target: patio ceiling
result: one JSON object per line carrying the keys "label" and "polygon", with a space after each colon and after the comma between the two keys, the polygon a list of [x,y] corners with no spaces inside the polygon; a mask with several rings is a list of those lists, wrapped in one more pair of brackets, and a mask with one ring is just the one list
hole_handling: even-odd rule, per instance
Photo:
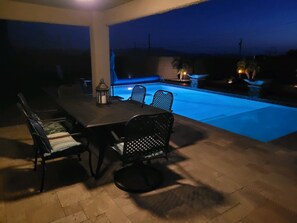
{"label": "patio ceiling", "polygon": [[11,0],[14,1],[28,3],[39,5],[43,5],[45,6],[61,8],[70,9],[85,10],[89,10],[104,11],[118,6],[126,3],[131,1],[133,0]]}

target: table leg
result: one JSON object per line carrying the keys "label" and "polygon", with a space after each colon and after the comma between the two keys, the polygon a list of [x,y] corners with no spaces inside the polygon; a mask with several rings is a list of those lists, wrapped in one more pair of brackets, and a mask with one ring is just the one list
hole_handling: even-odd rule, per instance
{"label": "table leg", "polygon": [[110,138],[108,128],[104,127],[99,127],[101,128],[96,128],[92,129],[91,134],[92,140],[94,143],[98,150],[98,157],[96,170],[95,175],[95,179],[101,178],[100,177],[100,170],[104,160],[106,150],[108,147],[109,140],[109,136]]}

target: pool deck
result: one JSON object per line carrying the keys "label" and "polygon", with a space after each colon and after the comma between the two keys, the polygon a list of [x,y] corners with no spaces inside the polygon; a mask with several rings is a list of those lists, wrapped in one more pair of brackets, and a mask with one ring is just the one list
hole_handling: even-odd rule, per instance
{"label": "pool deck", "polygon": [[[292,134],[268,143],[263,143],[195,121],[176,115],[174,130],[170,142],[172,150],[168,161],[162,160],[152,163],[163,172],[164,181],[160,188],[151,192],[143,194],[130,194],[120,190],[113,183],[113,171],[121,167],[119,160],[112,152],[108,152],[104,165],[104,174],[100,179],[94,180],[88,172],[87,157],[83,156],[81,163],[71,159],[49,162],[44,192],[40,194],[37,190],[40,180],[39,171],[33,172],[33,159],[32,140],[21,115],[14,106],[1,110],[0,131],[0,182],[1,187],[0,198],[0,222],[96,222],[137,222],[192,222],[261,223],[265,222],[274,223],[297,222],[297,133]],[[96,153],[96,148],[92,146],[92,150]]]}

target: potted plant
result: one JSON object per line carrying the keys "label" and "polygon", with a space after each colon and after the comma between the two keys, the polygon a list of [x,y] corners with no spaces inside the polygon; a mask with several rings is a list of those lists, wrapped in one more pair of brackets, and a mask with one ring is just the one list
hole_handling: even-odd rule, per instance
{"label": "potted plant", "polygon": [[254,79],[257,73],[260,69],[260,67],[255,60],[256,59],[251,60],[241,59],[237,64],[237,72],[239,75],[240,78],[242,74],[246,75],[247,79]]}
{"label": "potted plant", "polygon": [[172,63],[171,63],[173,68],[177,69],[177,76],[179,80],[185,80],[189,77],[187,77],[188,70],[190,66],[191,62],[189,59],[181,57],[178,57],[173,59]]}
{"label": "potted plant", "polygon": [[249,90],[249,95],[252,97],[258,98],[259,97],[262,95],[270,81],[268,80],[263,80],[255,79],[255,77],[259,71],[260,69],[260,67],[254,58],[253,60],[248,60],[244,59],[240,60],[237,64],[237,71],[239,75],[240,78],[242,74],[246,75],[246,77],[248,77],[243,80],[248,84]]}

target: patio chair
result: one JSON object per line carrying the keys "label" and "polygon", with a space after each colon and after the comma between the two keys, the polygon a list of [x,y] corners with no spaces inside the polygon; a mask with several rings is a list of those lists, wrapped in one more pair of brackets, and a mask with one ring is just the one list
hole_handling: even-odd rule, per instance
{"label": "patio chair", "polygon": [[41,119],[38,114],[34,112],[28,104],[27,101],[22,93],[18,93],[17,97],[18,97],[20,105],[19,107],[22,112],[25,116],[38,121],[42,124],[47,134],[49,134],[68,130],[73,132],[74,126],[73,121],[66,118],[67,117],[62,117],[50,119]]}
{"label": "patio chair", "polygon": [[130,98],[128,100],[136,101],[142,103],[140,104],[144,104],[145,97],[146,93],[146,88],[144,86],[140,85],[135,85],[133,88]]}
{"label": "patio chair", "polygon": [[162,109],[167,111],[172,112],[171,107],[172,109],[173,99],[173,94],[171,92],[163,90],[159,90],[157,91],[156,91],[153,97],[153,99],[151,105],[152,106]]}
{"label": "patio chair", "polygon": [[25,97],[20,91],[17,95],[17,97],[19,101],[24,107],[27,111],[28,112],[34,111],[34,113],[48,113],[57,112],[58,110],[59,109],[55,108],[40,110],[32,109],[29,105],[26,98]]}
{"label": "patio chair", "polygon": [[34,162],[34,171],[36,168],[39,155],[41,159],[42,174],[41,179],[40,192],[42,192],[44,188],[45,175],[46,165],[46,161],[58,158],[65,157],[73,155],[78,155],[80,161],[80,154],[84,152],[89,152],[89,165],[92,176],[94,176],[94,172],[93,172],[91,160],[92,160],[92,156],[91,152],[88,147],[90,141],[87,141],[87,145],[83,145],[82,143],[74,139],[73,136],[82,135],[79,133],[71,134],[67,132],[61,132],[48,135],[45,132],[41,124],[37,121],[29,118],[28,121],[29,127],[35,146],[36,150],[36,154]]}
{"label": "patio chair", "polygon": [[[38,115],[36,119],[34,115],[33,117],[28,114],[21,103],[17,103],[17,106],[24,116],[26,120],[26,123],[31,135],[32,135],[34,131],[31,126],[29,122],[30,119],[33,119],[37,121],[43,126],[44,130],[47,135],[61,132],[65,132],[67,130],[58,122],[53,122],[45,123],[41,122],[38,118]],[[35,155],[35,159],[37,158],[38,154],[38,150],[36,146],[38,144],[34,141],[34,137],[33,140],[33,147]],[[36,170],[36,165],[34,165],[34,170]]]}
{"label": "patio chair", "polygon": [[144,165],[145,160],[149,164],[151,160],[161,158],[166,158],[169,151],[168,146],[172,127],[174,120],[172,113],[167,112],[165,113],[146,115],[138,115],[133,117],[125,126],[124,138],[120,139],[112,131],[112,134],[116,141],[112,147],[120,156],[124,166],[114,174],[114,181],[116,186],[121,189],[129,192],[133,192],[137,193],[150,191],[158,187],[162,181],[162,177],[161,173],[150,165],[145,164]]}

